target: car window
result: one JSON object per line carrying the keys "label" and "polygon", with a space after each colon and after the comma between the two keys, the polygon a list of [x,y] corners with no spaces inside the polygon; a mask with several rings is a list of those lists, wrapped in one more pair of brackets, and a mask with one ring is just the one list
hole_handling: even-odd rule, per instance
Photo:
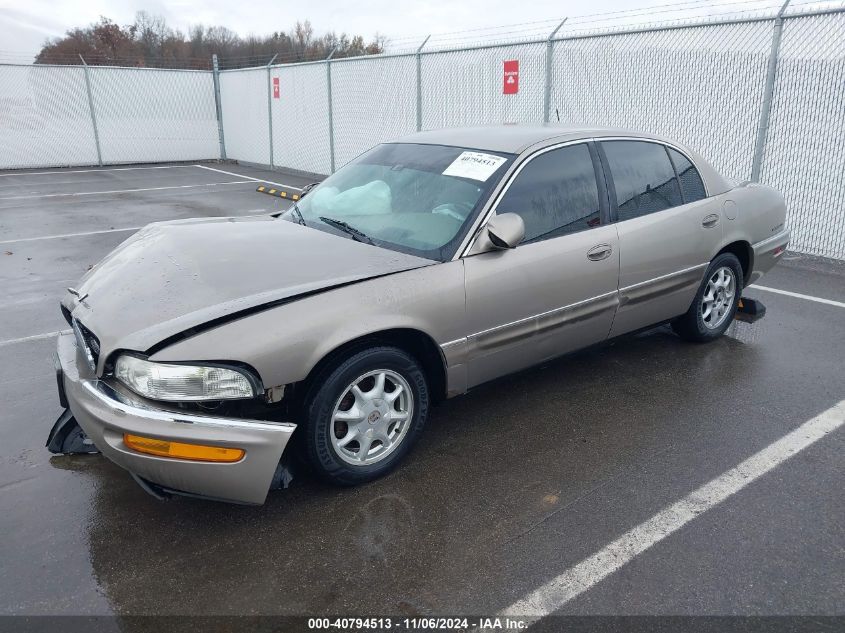
{"label": "car window", "polygon": [[605,141],[601,143],[606,155],[615,189],[619,221],[631,219],[683,204],[675,173],[664,146],[656,143],[640,141]]}
{"label": "car window", "polygon": [[600,223],[599,198],[594,167],[587,144],[578,144],[545,152],[527,163],[514,180],[497,206],[497,214],[512,212],[522,216],[525,226],[525,242],[536,241],[587,229]]}
{"label": "car window", "polygon": [[698,171],[684,155],[677,151],[671,148],[667,148],[676,170],[679,180],[685,204],[706,198],[706,191],[702,180]]}

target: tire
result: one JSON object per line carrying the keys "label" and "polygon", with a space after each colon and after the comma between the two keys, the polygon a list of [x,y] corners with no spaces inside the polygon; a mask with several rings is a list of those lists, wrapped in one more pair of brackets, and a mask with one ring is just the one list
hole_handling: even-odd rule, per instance
{"label": "tire", "polygon": [[307,460],[320,478],[332,484],[350,486],[373,480],[390,472],[408,453],[421,434],[428,416],[430,394],[424,370],[416,359],[401,349],[383,346],[365,349],[354,353],[320,373],[305,399],[303,408],[305,453]]}
{"label": "tire", "polygon": [[693,342],[707,342],[717,339],[727,330],[735,316],[743,284],[743,269],[737,257],[731,253],[721,253],[710,264],[699,289],[687,313],[672,322],[672,328],[682,339]]}

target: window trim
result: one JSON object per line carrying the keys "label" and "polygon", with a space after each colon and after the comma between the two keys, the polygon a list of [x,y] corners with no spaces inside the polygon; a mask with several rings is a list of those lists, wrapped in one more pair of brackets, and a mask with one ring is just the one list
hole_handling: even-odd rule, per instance
{"label": "window trim", "polygon": [[[541,155],[562,148],[582,144],[586,145],[593,165],[595,182],[599,201],[599,208],[600,226],[611,223],[610,211],[609,190],[607,186],[605,173],[602,167],[594,138],[580,138],[542,147],[529,154],[513,168],[512,172],[506,176],[507,180],[495,195],[486,212],[479,214],[476,223],[468,233],[464,246],[459,249],[455,259],[466,257],[481,229],[496,212],[499,204],[524,167]],[[551,239],[568,235],[564,234]]]}
{"label": "window trim", "polygon": [[[680,195],[681,199],[681,206],[687,204],[686,198],[679,176],[678,170],[674,160],[673,159],[668,146],[664,145],[664,150],[668,158],[673,170]],[[694,169],[694,164],[690,163]]]}
{"label": "window trim", "polygon": [[[611,222],[615,223],[620,222],[618,215],[618,201],[616,197],[616,189],[612,173],[602,143],[606,141],[635,141],[652,143],[662,146],[672,167],[682,200],[682,204],[666,208],[649,214],[658,213],[674,209],[687,204],[676,168],[667,148],[671,148],[686,158],[699,174],[705,193],[704,200],[711,197],[706,181],[701,176],[701,171],[687,153],[675,144],[667,141],[631,136],[611,136],[594,138],[605,172],[608,183],[608,195],[611,206]],[[633,220],[638,218],[629,218]]]}

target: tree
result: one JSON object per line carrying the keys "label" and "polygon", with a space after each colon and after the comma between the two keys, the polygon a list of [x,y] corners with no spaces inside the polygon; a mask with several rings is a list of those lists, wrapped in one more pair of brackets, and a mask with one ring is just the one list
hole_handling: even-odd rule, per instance
{"label": "tree", "polygon": [[90,26],[68,30],[64,37],[47,40],[34,61],[40,64],[80,64],[79,54],[91,65],[151,66],[179,68],[210,68],[211,54],[217,54],[225,68],[233,68],[264,65],[276,54],[278,63],[308,61],[324,59],[334,50],[336,58],[384,53],[386,39],[378,34],[368,43],[359,35],[337,34],[333,31],[318,37],[309,21],[297,22],[289,32],[276,30],[268,35],[249,35],[243,38],[225,26],[206,26],[202,24],[191,26],[187,34],[170,27],[162,17],[139,11],[132,24],[121,26],[104,16]]}

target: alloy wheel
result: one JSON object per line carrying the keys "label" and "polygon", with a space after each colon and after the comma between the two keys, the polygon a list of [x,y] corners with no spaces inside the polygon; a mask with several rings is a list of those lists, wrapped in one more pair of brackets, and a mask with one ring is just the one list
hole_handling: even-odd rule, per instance
{"label": "alloy wheel", "polygon": [[330,436],[333,447],[340,458],[347,463],[358,466],[375,464],[383,460],[397,448],[406,436],[412,420],[414,403],[413,394],[407,381],[399,374],[391,370],[379,369],[362,375],[349,384],[335,404],[332,415]]}
{"label": "alloy wheel", "polygon": [[736,290],[736,281],[734,271],[729,267],[723,266],[714,271],[707,283],[701,304],[701,314],[704,325],[709,329],[716,329],[722,325],[729,315]]}

